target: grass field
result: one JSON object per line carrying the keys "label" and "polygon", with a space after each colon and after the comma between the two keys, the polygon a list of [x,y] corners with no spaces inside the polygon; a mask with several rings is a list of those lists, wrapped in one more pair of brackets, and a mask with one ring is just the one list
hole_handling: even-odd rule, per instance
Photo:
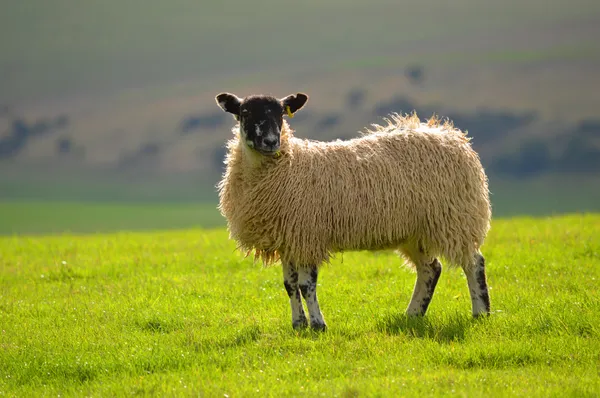
{"label": "grass field", "polygon": [[410,321],[401,315],[410,298],[414,277],[392,253],[348,253],[323,269],[320,279],[320,302],[330,329],[326,333],[298,332],[291,330],[289,308],[279,268],[263,268],[235,252],[225,230],[192,230],[82,235],[0,237],[0,396],[110,396],[133,395],[183,396],[414,396],[418,394],[472,396],[597,396],[600,392],[600,299],[597,288],[600,277],[600,215],[573,215],[553,218],[523,218],[496,220],[483,251],[487,259],[493,314],[488,319],[472,320],[466,281],[459,270],[444,271],[427,317]]}
{"label": "grass field", "polygon": [[208,228],[224,225],[224,220],[218,212],[216,204],[148,204],[81,202],[39,202],[35,201],[15,202],[0,202],[0,235],[27,234],[38,234],[91,233],[130,230],[155,230],[199,227]]}
{"label": "grass field", "polygon": [[[4,185],[0,177],[0,235],[27,234],[45,234],[113,232],[139,230],[157,230],[191,228],[209,228],[222,227],[226,224],[217,209],[216,182],[210,183],[196,179],[157,179],[148,183],[135,184],[123,182],[115,183],[79,180],[70,183],[24,184],[14,181]],[[600,179],[595,175],[555,175],[518,180],[492,177],[490,183],[494,217],[509,217],[527,215],[544,216],[575,212],[600,212]],[[111,196],[119,198],[113,202],[106,198]],[[23,197],[36,198],[23,201]],[[37,178],[36,183],[43,179]]]}

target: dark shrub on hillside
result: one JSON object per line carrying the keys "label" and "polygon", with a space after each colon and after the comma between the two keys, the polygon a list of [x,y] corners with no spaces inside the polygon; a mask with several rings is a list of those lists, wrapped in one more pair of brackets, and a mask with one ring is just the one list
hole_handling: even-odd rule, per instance
{"label": "dark shrub on hillside", "polygon": [[366,92],[364,89],[356,88],[351,90],[350,90],[346,96],[346,106],[350,109],[354,110],[359,108],[363,105],[366,98]]}
{"label": "dark shrub on hillside", "polygon": [[316,126],[315,126],[318,131],[323,131],[329,129],[331,129],[338,125],[341,121],[341,116],[337,114],[331,114],[325,116],[316,122]]}
{"label": "dark shrub on hillside", "polygon": [[449,114],[449,119],[453,121],[455,126],[464,131],[468,131],[470,136],[475,137],[475,145],[488,142],[497,139],[501,139],[514,130],[525,127],[536,121],[539,116],[534,112],[514,113],[506,111],[500,111],[483,109],[472,115],[462,114]]}
{"label": "dark shrub on hillside", "polygon": [[575,130],[575,134],[587,137],[600,137],[600,120],[594,119],[588,119],[580,122]]}
{"label": "dark shrub on hillside", "polygon": [[147,143],[142,145],[139,149],[139,154],[145,156],[154,156],[159,154],[160,148],[159,144],[155,143]]}
{"label": "dark shrub on hillside", "polygon": [[30,128],[23,119],[17,119],[12,122],[11,127],[7,135],[0,139],[0,158],[7,158],[15,155],[25,147],[30,134]]}
{"label": "dark shrub on hillside", "polygon": [[507,154],[500,157],[489,166],[490,170],[497,173],[510,175],[516,177],[525,177],[542,173],[551,168],[552,163],[549,150],[546,144],[539,140],[532,140],[523,144],[520,149],[512,153]]}
{"label": "dark shrub on hillside", "polygon": [[59,155],[69,154],[72,150],[73,146],[72,142],[70,138],[63,137],[63,138],[58,139],[56,142],[56,150]]}
{"label": "dark shrub on hillside", "polygon": [[35,137],[51,133],[68,125],[68,118],[63,115],[51,120],[39,120],[32,124],[28,124],[23,118],[15,118],[12,122],[9,130],[6,135],[0,137],[0,159],[14,156],[20,152],[26,145],[29,140]]}
{"label": "dark shrub on hillside", "polygon": [[425,77],[425,70],[424,66],[420,65],[411,65],[405,68],[405,75],[412,84],[418,84],[422,83]]}
{"label": "dark shrub on hillside", "polygon": [[600,171],[600,149],[594,146],[587,137],[580,135],[575,135],[569,139],[564,151],[557,162],[557,167],[562,171],[587,173],[585,172],[595,172]]}

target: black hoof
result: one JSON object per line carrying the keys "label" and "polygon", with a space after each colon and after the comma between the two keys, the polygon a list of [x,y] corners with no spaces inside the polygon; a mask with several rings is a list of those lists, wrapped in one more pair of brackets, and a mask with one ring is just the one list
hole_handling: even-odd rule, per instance
{"label": "black hoof", "polygon": [[324,323],[312,323],[311,325],[311,329],[315,331],[326,331],[327,329],[327,325]]}
{"label": "black hoof", "polygon": [[295,330],[300,330],[305,329],[308,327],[308,323],[306,319],[302,320],[297,320],[292,322],[292,325]]}

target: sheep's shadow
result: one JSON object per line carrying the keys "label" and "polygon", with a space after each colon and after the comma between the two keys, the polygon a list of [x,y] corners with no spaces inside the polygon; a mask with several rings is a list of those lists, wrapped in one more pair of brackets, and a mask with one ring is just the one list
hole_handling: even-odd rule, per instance
{"label": "sheep's shadow", "polygon": [[391,314],[385,316],[377,322],[376,327],[378,331],[384,333],[392,335],[398,335],[402,334],[411,338],[419,338],[428,339],[442,343],[455,342],[459,342],[464,340],[467,332],[479,320],[461,314],[457,314],[442,318],[417,317],[413,317],[402,314]]}

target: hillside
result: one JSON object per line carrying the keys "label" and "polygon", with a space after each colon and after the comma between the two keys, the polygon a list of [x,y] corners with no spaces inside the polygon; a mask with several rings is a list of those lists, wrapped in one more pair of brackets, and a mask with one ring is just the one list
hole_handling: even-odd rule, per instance
{"label": "hillside", "polygon": [[92,5],[78,5],[62,0],[51,4],[38,0],[27,3],[9,1],[0,19],[3,32],[0,38],[0,165],[0,197],[54,197],[57,190],[73,197],[121,198],[128,185],[140,186],[130,197],[176,199],[214,196],[214,186],[222,167],[223,147],[234,121],[215,107],[214,94],[229,90],[241,95],[260,92],[281,95],[303,90],[311,96],[308,106],[292,122],[299,136],[328,140],[350,136],[389,113],[417,110],[423,118],[435,113],[453,119],[458,127],[468,130],[494,182],[527,178],[539,181],[574,175],[586,181],[595,181],[600,171],[600,123],[596,85],[600,78],[600,53],[595,38],[600,36],[600,4],[587,1],[565,2],[543,1],[490,3],[462,0],[448,6],[440,0],[413,4],[380,0],[369,2],[302,2],[286,8],[271,0],[248,3],[237,1],[211,4],[149,1],[142,8],[112,0]]}

